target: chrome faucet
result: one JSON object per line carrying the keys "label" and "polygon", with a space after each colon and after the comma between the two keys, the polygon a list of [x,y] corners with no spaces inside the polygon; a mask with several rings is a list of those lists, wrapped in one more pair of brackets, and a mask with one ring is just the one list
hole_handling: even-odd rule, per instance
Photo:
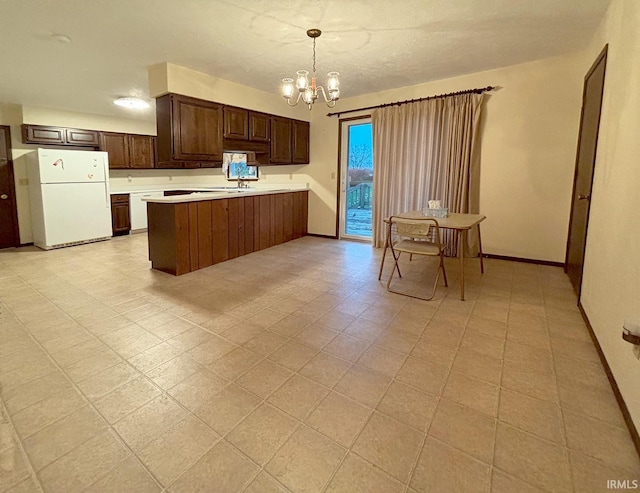
{"label": "chrome faucet", "polygon": [[241,174],[238,174],[237,181],[237,188],[239,189],[244,188],[248,188],[249,186],[246,180],[242,179],[240,175]]}

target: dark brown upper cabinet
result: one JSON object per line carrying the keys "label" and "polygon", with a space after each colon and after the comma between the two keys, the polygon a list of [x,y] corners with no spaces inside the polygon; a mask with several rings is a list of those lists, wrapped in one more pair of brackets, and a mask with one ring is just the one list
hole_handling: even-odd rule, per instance
{"label": "dark brown upper cabinet", "polygon": [[271,155],[270,160],[271,164],[292,164],[292,147],[291,143],[292,131],[292,120],[284,117],[272,116],[271,119]]}
{"label": "dark brown upper cabinet", "polygon": [[310,123],[303,121],[293,120],[292,125],[292,164],[309,164],[309,151],[310,129]]}
{"label": "dark brown upper cabinet", "polygon": [[109,169],[150,169],[154,168],[155,160],[155,144],[153,136],[143,135],[137,135],[107,132],[101,132],[100,145],[100,150],[107,152],[109,156]]}
{"label": "dark brown upper cabinet", "polygon": [[127,136],[129,137],[129,144],[130,168],[150,169],[155,167],[155,137],[146,135],[132,135]]}
{"label": "dark brown upper cabinet", "polygon": [[23,143],[30,144],[50,145],[84,147],[99,147],[99,131],[50,126],[22,124]]}
{"label": "dark brown upper cabinet", "polygon": [[230,106],[224,106],[224,138],[241,139],[246,141],[249,137],[249,111],[247,110]]}
{"label": "dark brown upper cabinet", "polygon": [[178,167],[191,167],[184,162],[195,163],[200,162],[221,164],[223,149],[223,105],[212,102],[175,94],[168,94],[156,99],[157,127],[157,146],[158,160],[157,167],[169,168]]}
{"label": "dark brown upper cabinet", "polygon": [[66,141],[68,145],[75,145],[80,146],[95,147],[99,146],[99,131],[66,128]]}
{"label": "dark brown upper cabinet", "polygon": [[270,132],[271,128],[270,123],[270,115],[257,112],[249,111],[249,140],[261,142],[269,142],[271,133]]}
{"label": "dark brown upper cabinet", "polygon": [[101,135],[100,150],[104,151],[108,153],[109,169],[125,169],[130,168],[129,147],[129,142],[126,134],[106,132],[102,132]]}

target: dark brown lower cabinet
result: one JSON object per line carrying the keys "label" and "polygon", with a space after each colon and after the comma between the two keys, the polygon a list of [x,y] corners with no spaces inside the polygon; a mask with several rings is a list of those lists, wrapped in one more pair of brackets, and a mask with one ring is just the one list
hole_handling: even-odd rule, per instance
{"label": "dark brown lower cabinet", "polygon": [[120,235],[129,234],[131,228],[130,219],[129,196],[128,194],[115,194],[111,196],[112,229],[114,236]]}
{"label": "dark brown lower cabinet", "polygon": [[180,275],[307,235],[308,203],[308,191],[301,191],[193,202],[171,203],[148,203],[148,214],[149,253],[153,268],[176,275]]}

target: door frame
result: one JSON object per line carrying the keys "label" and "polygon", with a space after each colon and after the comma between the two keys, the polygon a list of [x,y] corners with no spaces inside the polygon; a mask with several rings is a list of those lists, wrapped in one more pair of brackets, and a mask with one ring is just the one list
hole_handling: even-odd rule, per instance
{"label": "door frame", "polygon": [[605,65],[605,78],[602,85],[600,97],[600,111],[598,117],[598,123],[596,133],[596,139],[594,149],[594,158],[592,166],[592,171],[591,182],[589,188],[589,200],[587,206],[585,230],[585,239],[582,248],[582,263],[580,271],[580,281],[576,291],[578,303],[580,303],[584,266],[584,259],[588,235],[588,231],[593,183],[595,175],[595,167],[597,160],[597,152],[599,139],[600,125],[602,114],[602,101],[606,79],[606,66],[608,51],[608,44],[606,44],[584,77],[582,101],[579,130],[576,153],[574,176],[571,198],[571,208],[565,255],[564,271],[568,274],[569,251],[571,239],[571,233],[574,216],[575,198],[577,187],[578,170],[583,126],[585,100],[588,80],[602,61]]}
{"label": "door frame", "polygon": [[13,223],[13,248],[20,246],[20,242],[18,218],[17,210],[16,191],[12,152],[11,141],[12,143],[11,134],[11,129],[9,125],[0,125],[0,126],[5,132],[5,141],[7,152],[7,163],[9,186],[11,189],[10,197],[9,198]]}
{"label": "door frame", "polygon": [[[342,238],[341,231],[341,208],[342,204],[341,195],[341,184],[343,167],[349,165],[347,163],[343,165],[342,158],[342,144],[343,126],[348,123],[357,120],[371,119],[371,113],[357,116],[339,119],[338,148],[337,184],[336,217],[336,221],[335,238],[340,239]],[[352,241],[366,241],[350,237],[345,239]]]}

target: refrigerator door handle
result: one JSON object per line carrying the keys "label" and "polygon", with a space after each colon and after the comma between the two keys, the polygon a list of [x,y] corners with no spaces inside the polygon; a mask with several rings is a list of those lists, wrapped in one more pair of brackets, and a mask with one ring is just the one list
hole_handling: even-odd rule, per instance
{"label": "refrigerator door handle", "polygon": [[108,209],[110,209],[111,205],[110,201],[109,184],[107,180],[106,179],[104,183],[105,197],[105,207]]}

